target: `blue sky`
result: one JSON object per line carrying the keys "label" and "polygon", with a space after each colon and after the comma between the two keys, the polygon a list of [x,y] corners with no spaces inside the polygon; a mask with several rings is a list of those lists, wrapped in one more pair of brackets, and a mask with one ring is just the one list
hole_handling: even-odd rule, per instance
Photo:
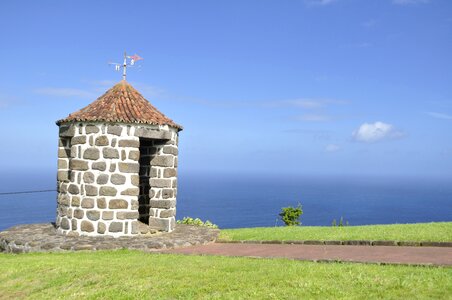
{"label": "blue sky", "polygon": [[144,57],[140,70],[129,70],[128,81],[165,114],[184,126],[180,140],[180,172],[254,173],[282,175],[355,175],[452,176],[452,2],[445,0],[277,0],[229,1],[1,1],[0,33],[2,65],[0,85],[0,165],[2,170],[56,170],[57,128],[54,122],[92,102],[122,77],[106,63],[120,60],[124,50]]}

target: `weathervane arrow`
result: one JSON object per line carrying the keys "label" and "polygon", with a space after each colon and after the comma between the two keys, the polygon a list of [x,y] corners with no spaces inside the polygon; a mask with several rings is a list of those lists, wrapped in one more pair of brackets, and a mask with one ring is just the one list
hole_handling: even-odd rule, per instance
{"label": "weathervane arrow", "polygon": [[[123,80],[126,80],[126,71],[128,66],[134,66],[137,61],[142,60],[143,60],[143,58],[136,54],[135,54],[131,56],[127,56],[126,52],[124,52],[124,60],[122,65],[118,63],[111,62],[107,63],[110,65],[114,65],[116,71],[120,71],[121,67],[123,68]],[[129,58],[129,62],[128,60]]]}

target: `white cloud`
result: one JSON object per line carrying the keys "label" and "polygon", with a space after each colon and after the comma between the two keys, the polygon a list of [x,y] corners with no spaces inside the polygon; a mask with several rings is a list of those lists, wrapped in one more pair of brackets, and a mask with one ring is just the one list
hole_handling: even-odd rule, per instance
{"label": "white cloud", "polygon": [[452,120],[452,116],[447,114],[440,113],[434,112],[427,112],[428,115],[434,118],[444,119],[451,120]]}
{"label": "white cloud", "polygon": [[41,89],[36,89],[34,92],[38,94],[50,96],[61,97],[69,97],[88,98],[96,98],[101,95],[97,95],[92,92],[84,90],[71,88],[39,88]]}
{"label": "white cloud", "polygon": [[362,124],[359,128],[352,133],[353,140],[360,142],[369,143],[377,142],[382,140],[395,139],[403,137],[404,135],[402,132],[397,130],[393,125],[377,121],[378,122],[372,123],[366,123]]}
{"label": "white cloud", "polygon": [[430,0],[393,0],[392,3],[398,5],[404,5],[421,4],[425,4],[430,2]]}
{"label": "white cloud", "polygon": [[336,152],[340,150],[341,149],[340,146],[339,146],[335,144],[329,144],[325,147],[325,151],[328,152]]}

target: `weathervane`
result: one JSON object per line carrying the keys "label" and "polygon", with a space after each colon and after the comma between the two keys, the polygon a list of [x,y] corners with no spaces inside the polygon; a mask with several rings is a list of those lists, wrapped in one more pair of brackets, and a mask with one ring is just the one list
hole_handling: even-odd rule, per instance
{"label": "weathervane", "polygon": [[[136,54],[135,54],[132,56],[127,56],[126,52],[124,52],[124,60],[122,65],[119,63],[109,62],[108,64],[114,66],[116,71],[120,71],[121,67],[123,68],[123,80],[126,80],[126,70],[129,65],[131,67],[135,65],[135,62],[139,61],[144,59]],[[128,61],[129,58],[129,63]]]}

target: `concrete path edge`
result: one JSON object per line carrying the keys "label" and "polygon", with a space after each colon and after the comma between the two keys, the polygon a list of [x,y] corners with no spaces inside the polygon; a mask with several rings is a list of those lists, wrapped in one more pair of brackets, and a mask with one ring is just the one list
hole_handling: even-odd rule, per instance
{"label": "concrete path edge", "polygon": [[452,247],[452,241],[450,242],[418,241],[404,241],[382,240],[324,240],[326,241],[320,240],[231,240],[217,239],[216,243],[246,244],[274,244],[305,245],[337,245],[370,246],[383,246],[426,247]]}

